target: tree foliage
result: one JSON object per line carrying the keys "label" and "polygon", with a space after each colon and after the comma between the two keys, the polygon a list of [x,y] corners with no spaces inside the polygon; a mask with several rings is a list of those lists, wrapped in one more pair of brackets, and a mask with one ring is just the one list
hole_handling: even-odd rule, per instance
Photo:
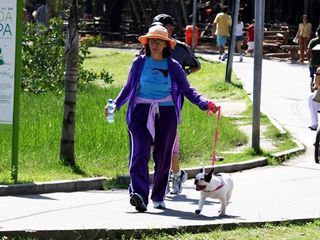
{"label": "tree foliage", "polygon": [[[60,92],[64,87],[66,59],[65,58],[65,34],[62,20],[56,18],[50,20],[48,27],[31,23],[30,22],[26,24],[23,36],[22,53],[22,81],[21,86],[24,91],[39,93],[49,91],[55,91]],[[79,63],[79,72],[78,87],[81,88],[85,87],[88,83],[101,78],[106,83],[111,84],[113,81],[112,76],[104,70],[100,74],[83,68],[83,63],[86,57],[90,54],[89,47],[94,46],[100,41],[100,37],[90,37],[80,42]]]}

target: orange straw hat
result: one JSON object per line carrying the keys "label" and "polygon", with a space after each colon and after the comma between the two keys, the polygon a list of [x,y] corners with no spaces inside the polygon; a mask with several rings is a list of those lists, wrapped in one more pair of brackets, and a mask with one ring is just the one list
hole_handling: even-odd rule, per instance
{"label": "orange straw hat", "polygon": [[147,34],[145,35],[140,36],[138,39],[143,45],[146,45],[148,43],[148,39],[160,39],[168,42],[169,46],[173,49],[175,45],[176,44],[174,40],[169,38],[168,35],[168,33],[165,27],[159,25],[155,25],[155,26],[150,27]]}

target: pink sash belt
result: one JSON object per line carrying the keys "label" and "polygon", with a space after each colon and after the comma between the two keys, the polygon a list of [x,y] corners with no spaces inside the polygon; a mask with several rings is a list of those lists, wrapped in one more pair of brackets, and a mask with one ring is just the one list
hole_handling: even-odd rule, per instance
{"label": "pink sash belt", "polygon": [[161,99],[149,99],[138,97],[135,98],[135,105],[138,104],[150,104],[150,105],[147,122],[147,128],[152,137],[153,141],[155,137],[155,129],[154,125],[155,121],[155,116],[158,112],[159,114],[159,103],[168,102],[172,102],[172,96],[170,95],[166,97]]}

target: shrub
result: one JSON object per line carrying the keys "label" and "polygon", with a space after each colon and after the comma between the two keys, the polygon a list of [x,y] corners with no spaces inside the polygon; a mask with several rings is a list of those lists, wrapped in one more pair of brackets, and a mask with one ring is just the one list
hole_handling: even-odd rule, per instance
{"label": "shrub", "polygon": [[[49,91],[55,91],[59,92],[64,86],[66,60],[65,59],[65,33],[63,30],[63,23],[61,19],[51,19],[48,27],[29,22],[25,27],[22,46],[22,81],[21,86],[24,91],[39,93]],[[104,70],[100,73],[96,73],[89,70],[84,70],[83,65],[84,59],[90,54],[89,47],[95,45],[100,41],[100,37],[91,37],[80,41],[78,65],[78,87],[80,88],[85,87],[87,83],[99,79],[99,78],[110,84],[113,82],[112,75],[108,73]]]}

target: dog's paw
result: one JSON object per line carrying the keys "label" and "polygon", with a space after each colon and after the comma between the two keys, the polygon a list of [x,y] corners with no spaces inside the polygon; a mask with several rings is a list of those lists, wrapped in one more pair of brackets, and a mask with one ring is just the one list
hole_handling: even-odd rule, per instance
{"label": "dog's paw", "polygon": [[225,212],[220,212],[219,210],[219,217],[221,217],[226,216]]}
{"label": "dog's paw", "polygon": [[197,209],[199,210],[195,210],[196,215],[197,214],[200,214],[201,210]]}

